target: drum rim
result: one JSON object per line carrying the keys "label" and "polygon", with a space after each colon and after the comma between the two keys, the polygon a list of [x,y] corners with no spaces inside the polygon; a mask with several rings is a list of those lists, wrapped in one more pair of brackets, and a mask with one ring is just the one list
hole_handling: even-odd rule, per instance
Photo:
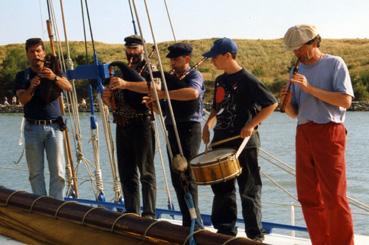
{"label": "drum rim", "polygon": [[[225,161],[230,161],[228,160],[233,161],[238,160],[237,157],[236,159],[234,154],[229,156],[228,157],[221,160],[217,160],[217,161],[215,160],[211,162],[199,164],[200,163],[196,164],[190,164],[191,169],[192,168],[199,169],[206,168],[210,167],[214,165],[219,165],[219,163]],[[238,164],[240,167],[241,169],[241,166],[238,162]]]}
{"label": "drum rim", "polygon": [[[190,164],[190,165],[194,165],[196,166],[202,164],[200,163],[192,164],[192,161],[196,158],[206,154],[212,151],[219,150],[231,150],[234,152],[231,155],[233,156],[236,152],[237,150],[233,148],[227,147],[229,148],[223,147],[222,148],[218,148],[212,149],[213,150],[207,152],[203,152],[197,155],[192,158],[191,157]],[[211,163],[215,162],[213,161],[215,160],[211,161]]]}
{"label": "drum rim", "polygon": [[198,185],[211,185],[219,183],[228,181],[236,178],[241,174],[243,169],[242,170],[242,166],[238,171],[233,174],[221,179],[203,182],[199,182],[194,179],[195,183]]}

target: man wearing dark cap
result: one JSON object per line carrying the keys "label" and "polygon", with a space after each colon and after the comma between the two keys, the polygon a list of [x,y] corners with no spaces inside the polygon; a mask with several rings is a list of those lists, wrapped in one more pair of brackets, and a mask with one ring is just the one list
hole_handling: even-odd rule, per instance
{"label": "man wearing dark cap", "polygon": [[143,42],[144,43],[141,37],[142,36],[136,35],[129,35],[131,36],[127,36],[124,40],[125,42],[125,46],[128,47],[132,47],[143,46]]}
{"label": "man wearing dark cap", "polygon": [[242,168],[242,173],[235,179],[211,185],[214,194],[213,207],[211,216],[214,227],[221,233],[235,236],[237,232],[236,222],[237,218],[237,214],[235,182],[237,179],[242,205],[242,212],[245,224],[246,233],[249,238],[258,241],[262,241],[263,237],[261,219],[261,190],[262,184],[259,170],[258,157],[258,149],[260,142],[258,131],[258,125],[270,115],[277,106],[277,101],[259,80],[246,70],[239,65],[235,59],[238,49],[236,43],[232,40],[228,38],[222,38],[215,41],[211,50],[203,54],[204,57],[211,58],[214,65],[217,69],[225,71],[224,73],[216,78],[215,84],[213,104],[211,113],[203,129],[203,142],[208,145],[210,136],[209,130],[214,127],[214,133],[213,142],[239,135],[241,138],[219,145],[219,147],[225,147],[237,150],[242,142],[242,138],[250,137],[245,149],[243,150],[238,159]]}
{"label": "man wearing dark cap", "polygon": [[[143,96],[147,93],[148,89],[146,79],[148,79],[148,68],[143,56],[144,48],[143,49],[144,42],[140,36],[134,35],[125,38],[125,50],[128,62],[128,67],[125,65],[127,74],[111,77],[109,86],[104,90],[103,97],[104,103],[113,108],[114,121],[117,125],[116,132],[117,155],[119,172],[123,190],[126,212],[135,213],[140,214],[140,198],[139,183],[141,183],[142,191],[142,216],[148,218],[155,218],[156,198],[156,182],[154,162],[155,146],[155,136],[153,124],[151,122],[148,108],[142,102]],[[137,81],[128,81],[129,74],[133,74]],[[111,103],[114,97],[114,105]],[[131,71],[132,69],[138,72]]]}
{"label": "man wearing dark cap", "polygon": [[[25,150],[27,163],[29,170],[29,178],[33,193],[44,196],[47,195],[44,174],[44,154],[46,153],[50,175],[50,182],[49,195],[58,199],[63,200],[63,192],[65,184],[65,173],[63,135],[64,128],[60,127],[62,121],[60,107],[58,99],[61,90],[71,91],[72,87],[69,81],[59,72],[46,67],[46,55],[43,42],[40,38],[31,38],[26,41],[25,47],[27,56],[30,67],[22,71],[17,73],[15,81],[15,88],[17,96],[24,107],[24,116],[26,120],[24,131],[25,141]],[[57,91],[53,97],[46,96],[54,89]]]}
{"label": "man wearing dark cap", "polygon": [[136,35],[133,35],[129,36],[124,39],[125,43],[125,51],[128,63],[128,66],[139,72],[141,68],[145,65],[144,55],[144,51],[143,44],[144,42],[140,36]]}
{"label": "man wearing dark cap", "polygon": [[[169,52],[166,57],[170,59],[170,64],[172,68],[172,75],[167,77],[167,84],[179,135],[180,141],[184,155],[188,162],[198,153],[201,141],[201,125],[203,110],[203,96],[205,89],[203,83],[203,78],[200,72],[194,69],[191,69],[190,64],[192,49],[191,45],[184,43],[177,43],[168,47]],[[198,218],[199,216],[197,186],[194,182],[193,177],[189,168],[182,172],[177,171],[173,165],[173,160],[169,157],[171,176],[173,185],[176,192],[177,198],[183,218],[183,226],[191,226],[191,218],[185,200],[185,195],[186,191],[190,192],[193,198]],[[163,109],[165,118],[165,122],[168,132],[169,140],[173,156],[179,155],[179,150],[173,127],[172,117],[170,117],[168,105],[165,99],[166,98],[165,91],[158,90],[159,99],[164,99],[163,104]]]}
{"label": "man wearing dark cap", "polygon": [[[346,194],[346,181],[345,158],[346,132],[344,124],[346,110],[351,106],[351,102],[354,95],[350,77],[346,64],[340,57],[322,53],[320,47],[321,38],[315,26],[311,25],[297,25],[288,29],[284,37],[284,42],[288,50],[292,51],[300,62],[298,73],[291,73],[291,92],[288,96],[285,110],[286,114],[292,118],[297,118],[296,149],[296,179],[298,199],[301,204],[304,216],[308,229],[312,244],[341,244],[349,245],[354,244],[353,237],[353,227],[351,213]],[[283,100],[287,93],[287,88],[282,88],[281,95]]]}

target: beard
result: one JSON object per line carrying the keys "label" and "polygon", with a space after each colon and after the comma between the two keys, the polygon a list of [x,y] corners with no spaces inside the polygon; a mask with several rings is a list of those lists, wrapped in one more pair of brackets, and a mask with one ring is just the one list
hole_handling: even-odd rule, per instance
{"label": "beard", "polygon": [[144,58],[143,54],[142,53],[140,54],[130,54],[126,52],[126,56],[129,63],[131,64],[135,64],[141,62]]}

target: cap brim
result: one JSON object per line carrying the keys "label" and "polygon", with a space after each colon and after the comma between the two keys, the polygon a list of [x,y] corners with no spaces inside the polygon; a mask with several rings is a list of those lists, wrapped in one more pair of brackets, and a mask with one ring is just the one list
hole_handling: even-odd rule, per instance
{"label": "cap brim", "polygon": [[203,53],[202,56],[207,58],[211,58],[216,56],[216,54],[210,50],[210,51]]}
{"label": "cap brim", "polygon": [[305,44],[303,43],[299,45],[289,46],[285,45],[286,50],[288,51],[292,51],[296,50],[300,48]]}
{"label": "cap brim", "polygon": [[176,58],[182,56],[191,56],[191,53],[169,53],[165,56],[168,58]]}
{"label": "cap brim", "polygon": [[142,46],[142,44],[134,43],[130,43],[132,44],[125,44],[126,47],[135,47]]}
{"label": "cap brim", "polygon": [[175,58],[181,55],[174,55],[173,53],[169,53],[165,56],[168,58]]}

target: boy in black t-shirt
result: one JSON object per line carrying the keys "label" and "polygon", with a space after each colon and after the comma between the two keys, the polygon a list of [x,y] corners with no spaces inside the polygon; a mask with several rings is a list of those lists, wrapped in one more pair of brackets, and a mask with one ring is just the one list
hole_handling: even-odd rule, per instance
{"label": "boy in black t-shirt", "polygon": [[[237,149],[241,143],[243,138],[250,136],[250,139],[239,157],[239,161],[242,168],[242,172],[237,178],[242,206],[242,212],[245,223],[246,234],[251,239],[258,241],[263,241],[261,221],[261,181],[258,162],[258,148],[260,145],[259,135],[257,131],[258,125],[270,115],[277,106],[277,101],[259,80],[239,65],[235,59],[237,52],[237,46],[235,42],[228,38],[223,38],[215,41],[211,50],[203,54],[204,57],[211,58],[214,65],[217,69],[225,71],[222,75],[218,76],[215,82],[214,97],[212,111],[203,129],[203,140],[205,144],[209,144],[209,129],[214,128],[214,134],[213,142],[228,138],[240,134],[240,138],[220,145],[220,147],[225,147]],[[224,182],[218,183],[211,186],[215,196],[214,197],[211,217],[214,227],[221,233],[235,236],[237,233],[237,229],[235,225],[237,217],[237,212],[235,186],[235,178]]]}

